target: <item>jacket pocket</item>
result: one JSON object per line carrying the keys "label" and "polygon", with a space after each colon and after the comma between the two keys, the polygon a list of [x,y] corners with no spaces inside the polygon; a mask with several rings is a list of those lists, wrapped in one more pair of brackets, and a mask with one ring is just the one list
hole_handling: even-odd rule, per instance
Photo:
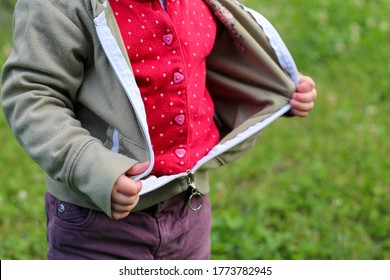
{"label": "jacket pocket", "polygon": [[123,136],[119,131],[119,130],[111,126],[107,129],[106,138],[104,145],[113,152],[122,154],[130,158],[140,161],[144,161],[149,160],[149,153],[147,148]]}

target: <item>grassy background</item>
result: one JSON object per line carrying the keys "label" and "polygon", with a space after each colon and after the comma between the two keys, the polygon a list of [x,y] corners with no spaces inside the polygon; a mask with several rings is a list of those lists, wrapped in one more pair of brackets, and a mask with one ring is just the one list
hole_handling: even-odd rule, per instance
{"label": "grassy background", "polygon": [[[261,140],[251,153],[238,161],[211,173],[213,211],[213,259],[390,259],[390,150],[388,117],[390,112],[389,48],[390,44],[390,5],[387,0],[329,0],[325,1],[303,0],[245,0],[246,4],[262,12],[277,28],[291,51],[301,72],[309,74],[316,80],[319,96],[315,109],[307,119],[290,118],[280,119],[262,133]],[[45,231],[45,216],[43,208],[44,178],[39,168],[17,144],[1,114],[0,119],[0,259],[45,259],[46,242]],[[11,49],[11,16],[13,0],[0,0],[0,67]]]}

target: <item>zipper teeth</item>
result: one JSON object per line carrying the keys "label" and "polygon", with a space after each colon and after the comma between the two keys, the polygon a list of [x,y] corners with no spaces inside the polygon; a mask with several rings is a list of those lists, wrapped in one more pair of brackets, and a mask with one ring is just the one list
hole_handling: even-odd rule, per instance
{"label": "zipper teeth", "polygon": [[194,177],[194,171],[193,171],[189,169],[190,170],[185,171],[187,172],[187,182],[188,186],[194,189],[196,189]]}
{"label": "zipper teeth", "polygon": [[98,17],[94,19],[97,33],[103,49],[110,63],[113,67],[115,73],[136,113],[137,118],[139,121],[150,152],[150,166],[144,173],[137,176],[134,178],[137,180],[150,174],[154,163],[154,156],[151,142],[148,130],[144,106],[134,76],[131,72],[115,39],[108,27],[105,10]]}

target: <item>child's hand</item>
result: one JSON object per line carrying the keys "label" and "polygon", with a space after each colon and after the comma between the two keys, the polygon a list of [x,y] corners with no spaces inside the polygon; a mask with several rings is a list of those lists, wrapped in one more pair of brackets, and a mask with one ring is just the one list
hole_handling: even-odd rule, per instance
{"label": "child's hand", "polygon": [[149,162],[145,162],[143,163],[138,163],[136,164],[124,174],[121,175],[117,180],[112,191],[111,196],[111,204],[112,218],[116,220],[121,219],[127,217],[130,212],[137,204],[139,200],[139,193],[142,187],[142,183],[139,181],[135,181],[127,176],[125,175],[137,175],[143,173],[149,166]]}
{"label": "child's hand", "polygon": [[300,75],[299,78],[299,82],[296,88],[296,92],[293,95],[292,100],[290,100],[291,109],[291,113],[296,116],[302,117],[306,117],[313,108],[314,106],[314,102],[317,97],[317,92],[315,88],[315,84],[311,77]]}

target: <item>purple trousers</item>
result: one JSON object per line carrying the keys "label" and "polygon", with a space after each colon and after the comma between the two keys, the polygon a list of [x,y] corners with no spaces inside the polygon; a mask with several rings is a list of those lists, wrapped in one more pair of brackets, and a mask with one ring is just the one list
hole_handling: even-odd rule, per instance
{"label": "purple trousers", "polygon": [[73,260],[80,259],[137,259],[142,260],[165,259],[210,259],[210,253],[211,211],[208,196],[203,196],[204,202],[202,208],[197,211],[190,210],[187,205],[189,193],[185,192],[166,201],[147,209],[129,214],[126,218],[119,220],[112,220],[102,212],[84,208],[61,201],[47,193],[46,198],[48,252],[47,259],[69,259]]}

